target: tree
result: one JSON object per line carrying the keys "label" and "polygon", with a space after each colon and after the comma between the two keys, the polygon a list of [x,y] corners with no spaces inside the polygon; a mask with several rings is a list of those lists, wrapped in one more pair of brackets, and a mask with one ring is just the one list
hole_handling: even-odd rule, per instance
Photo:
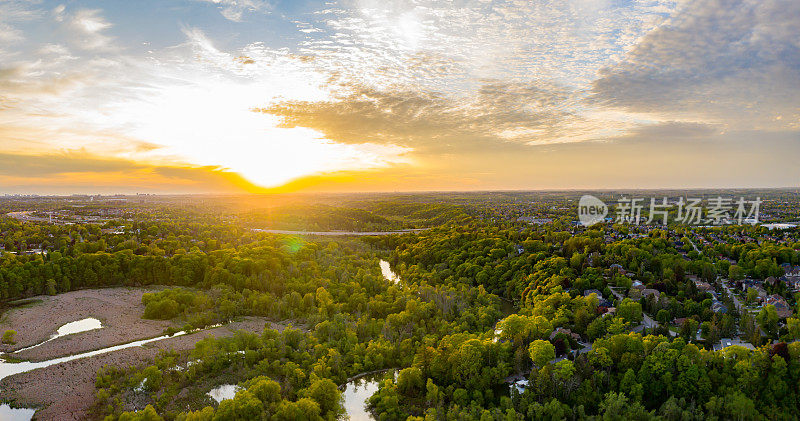
{"label": "tree", "polygon": [[57,282],[53,279],[51,278],[46,281],[46,290],[47,294],[52,296],[57,294],[56,283]]}
{"label": "tree", "polygon": [[681,337],[687,342],[693,341],[696,337],[696,333],[698,324],[697,320],[691,318],[687,318],[684,322],[681,328]]}
{"label": "tree", "polygon": [[219,406],[214,420],[229,421],[248,419],[259,419],[263,410],[262,407],[262,402],[246,390],[239,390],[233,399],[227,399],[222,401]]}
{"label": "tree", "polygon": [[731,265],[728,270],[728,275],[729,279],[733,281],[737,281],[743,279],[744,277],[744,271],[740,266],[736,265]]}
{"label": "tree", "polygon": [[136,412],[125,412],[120,415],[119,420],[122,421],[161,421],[164,419],[158,415],[154,408],[150,405],[147,405],[144,410]]}
{"label": "tree", "polygon": [[[274,419],[285,420],[317,420],[321,419],[319,406],[314,400],[307,398],[303,398],[295,402],[282,401],[275,414]],[[239,417],[241,418],[232,418],[236,420],[251,419],[258,419],[256,418]],[[222,404],[220,404],[220,408],[222,408]],[[228,401],[223,401],[224,403]]]}
{"label": "tree", "polygon": [[607,321],[605,317],[596,317],[587,327],[586,332],[587,336],[590,341],[600,338],[606,333],[607,325]]}
{"label": "tree", "polygon": [[2,343],[5,344],[12,344],[12,345],[16,343],[15,338],[17,332],[14,330],[6,330],[3,335],[2,338]]}
{"label": "tree", "polygon": [[600,409],[603,414],[603,420],[621,420],[625,418],[624,413],[627,407],[628,400],[624,393],[620,393],[608,392],[605,396],[602,402],[600,402]]}
{"label": "tree", "polygon": [[769,337],[773,338],[777,334],[779,317],[778,317],[776,309],[773,305],[767,305],[762,308],[756,316],[756,320],[758,324],[766,333]]}
{"label": "tree", "polygon": [[540,340],[534,340],[529,347],[529,353],[534,364],[538,367],[544,367],[547,363],[555,358],[555,346],[548,341]]}
{"label": "tree", "polygon": [[663,326],[667,326],[668,325],[670,320],[670,316],[669,312],[665,309],[660,309],[662,310],[659,310],[656,316],[656,320]]}
{"label": "tree", "polygon": [[318,403],[322,416],[332,415],[332,418],[336,418],[343,410],[341,403],[342,398],[336,384],[329,379],[314,379],[311,384],[301,395],[312,399]]}
{"label": "tree", "polygon": [[800,319],[794,318],[787,318],[787,328],[790,340],[795,340],[800,339]]}
{"label": "tree", "polygon": [[281,392],[279,384],[265,376],[259,376],[249,381],[250,386],[247,390],[249,391],[264,404],[278,403],[281,399]]}
{"label": "tree", "polygon": [[408,396],[416,396],[422,392],[424,385],[424,381],[422,373],[420,369],[415,367],[411,367],[402,370],[398,373],[397,380],[397,389],[400,394]]}
{"label": "tree", "polygon": [[626,297],[619,305],[617,309],[617,314],[622,317],[623,317],[626,322],[633,323],[640,323],[643,317],[642,314],[642,308],[641,304],[632,300]]}
{"label": "tree", "polygon": [[569,360],[565,359],[556,363],[554,373],[557,379],[562,381],[566,381],[572,378],[576,371],[576,369],[573,362]]}
{"label": "tree", "polygon": [[748,288],[747,292],[746,299],[747,304],[751,304],[755,302],[757,300],[758,296],[758,292],[753,288]]}

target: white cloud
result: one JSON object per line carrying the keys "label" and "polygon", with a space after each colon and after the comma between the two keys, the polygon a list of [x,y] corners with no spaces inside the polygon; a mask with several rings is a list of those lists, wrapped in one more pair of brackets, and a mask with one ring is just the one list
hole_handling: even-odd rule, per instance
{"label": "white cloud", "polygon": [[0,2],[0,55],[3,51],[2,44],[10,44],[19,42],[25,39],[22,30],[18,28],[18,25],[38,18],[41,14],[33,7],[39,2],[35,1],[27,1],[6,0]]}
{"label": "white cloud", "polygon": [[245,13],[264,12],[269,12],[273,7],[271,2],[263,0],[196,0],[204,2],[212,3],[218,6],[220,10],[220,12],[226,19],[237,22],[241,21]]}
{"label": "white cloud", "polygon": [[[81,9],[67,17],[68,26],[75,34],[77,43],[80,48],[88,50],[101,50],[109,48],[112,38],[104,33],[108,29],[113,26],[100,15],[101,11],[94,9]],[[65,13],[62,9],[61,13]]]}
{"label": "white cloud", "polygon": [[796,130],[800,117],[800,2],[773,0],[741,0],[729,1],[701,0],[689,4],[662,26],[643,36],[621,61],[603,69],[600,77],[593,85],[593,100],[598,104],[639,112],[648,112],[666,119],[695,119],[723,124],[732,129],[785,129]]}

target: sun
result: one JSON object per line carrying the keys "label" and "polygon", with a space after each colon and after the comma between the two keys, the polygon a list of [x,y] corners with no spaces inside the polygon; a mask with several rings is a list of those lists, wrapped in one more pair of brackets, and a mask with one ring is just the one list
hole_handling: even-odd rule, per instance
{"label": "sun", "polygon": [[[108,124],[122,129],[127,135],[158,147],[137,154],[136,159],[172,164],[178,162],[201,166],[213,166],[235,172],[254,184],[264,187],[274,187],[304,176],[329,172],[379,168],[405,161],[404,155],[410,150],[393,145],[361,144],[342,144],[326,139],[322,133],[308,128],[281,128],[281,118],[253,111],[258,107],[269,103],[280,97],[282,92],[269,84],[245,80],[226,80],[211,75],[176,81],[172,84],[143,89],[140,94],[113,105],[119,112],[109,114]],[[294,94],[306,98],[324,99],[327,93],[306,91]]]}

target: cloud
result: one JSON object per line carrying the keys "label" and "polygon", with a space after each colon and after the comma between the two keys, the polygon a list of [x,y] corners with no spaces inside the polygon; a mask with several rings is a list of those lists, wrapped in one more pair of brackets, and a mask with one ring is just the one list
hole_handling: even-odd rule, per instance
{"label": "cloud", "polygon": [[246,190],[256,191],[258,188],[234,173],[212,166],[202,166],[156,165],[130,160],[97,156],[91,154],[84,150],[72,150],[59,153],[35,155],[0,152],[0,182],[4,193],[30,193],[32,189],[47,194],[64,194],[80,192],[91,193],[131,193],[141,191],[159,191],[163,193],[184,192],[226,192]]}
{"label": "cloud", "polygon": [[618,61],[641,36],[661,24],[677,6],[672,2],[563,2],[463,1],[456,4],[427,1],[362,1],[340,3],[318,13],[320,20],[317,24],[298,23],[298,29],[314,28],[299,50],[313,74],[329,75],[326,85],[332,96],[321,101],[288,99],[275,101],[259,110],[282,118],[284,127],[307,127],[324,133],[327,138],[343,143],[377,142],[404,145],[417,149],[417,153],[458,148],[475,150],[480,147],[517,148],[511,145],[544,144],[608,139],[649,121],[633,122],[631,117],[597,112],[599,108],[585,103],[586,89],[601,67]]}
{"label": "cloud", "polygon": [[310,36],[301,46],[301,52],[313,56],[319,66],[349,82],[358,80],[365,84],[422,86],[433,91],[466,93],[481,86],[480,81],[487,78],[518,82],[541,80],[579,86],[592,80],[599,68],[620,56],[642,35],[662,22],[674,7],[674,3],[664,1],[592,2],[491,1],[468,0],[456,2],[388,0],[363,0],[334,4],[331,8],[318,12],[321,24],[314,27],[324,31]]}
{"label": "cloud", "polygon": [[6,30],[0,32],[0,39],[7,42],[18,41],[24,38],[22,32],[15,27],[22,23],[33,21],[41,17],[41,12],[35,8],[40,1],[6,0],[0,3],[0,26]]}
{"label": "cloud", "polygon": [[691,140],[706,139],[717,136],[721,133],[720,128],[713,125],[694,122],[667,121],[649,125],[644,125],[631,129],[621,138],[644,140],[655,144],[663,142],[672,142],[682,140]]}
{"label": "cloud", "polygon": [[272,2],[261,0],[196,0],[217,5],[221,13],[226,19],[237,22],[241,21],[245,13],[268,12],[273,8]]}
{"label": "cloud", "polygon": [[[79,47],[86,50],[103,50],[109,48],[112,38],[103,33],[113,26],[100,15],[101,11],[96,9],[80,9],[65,18],[68,28],[72,30],[76,37],[76,42]],[[65,13],[63,7],[57,15],[60,16]]]}
{"label": "cloud", "polygon": [[[571,112],[571,105],[578,100],[571,91],[554,85],[493,82],[487,80],[472,98],[453,98],[439,93],[408,90],[388,91],[365,87],[349,87],[347,93],[327,101],[283,101],[258,110],[282,118],[282,127],[305,127],[320,131],[329,139],[343,143],[361,143],[372,142],[396,144],[427,150],[454,147],[465,148],[470,143],[496,143],[511,139],[521,143],[545,142],[565,135],[562,131],[581,118]],[[497,133],[507,133],[502,139]]]}
{"label": "cloud", "polygon": [[594,104],[662,115],[668,118],[692,118],[723,123],[732,128],[796,129],[800,115],[800,41],[797,30],[800,25],[800,3],[774,0],[702,0],[689,3],[665,24],[646,34],[619,63],[604,68],[593,85],[591,99]]}

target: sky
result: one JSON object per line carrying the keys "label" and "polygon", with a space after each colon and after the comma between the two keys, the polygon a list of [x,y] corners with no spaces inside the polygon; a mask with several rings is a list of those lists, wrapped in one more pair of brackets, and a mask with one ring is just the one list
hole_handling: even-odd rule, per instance
{"label": "sky", "polygon": [[653,188],[798,187],[800,178],[800,2],[793,0],[606,1],[384,0],[303,1],[234,0],[34,1],[0,0],[0,193],[26,194],[115,193],[215,193],[309,191],[400,191]]}

